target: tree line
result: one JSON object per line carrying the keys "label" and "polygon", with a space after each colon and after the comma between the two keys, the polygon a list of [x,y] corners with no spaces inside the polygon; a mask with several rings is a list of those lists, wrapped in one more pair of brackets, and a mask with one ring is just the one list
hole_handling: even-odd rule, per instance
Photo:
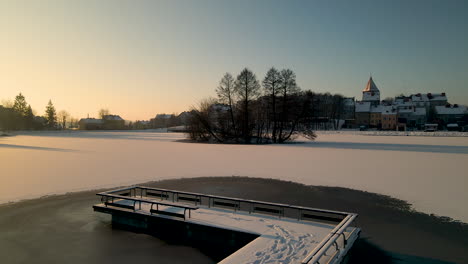
{"label": "tree line", "polygon": [[6,102],[0,105],[0,130],[4,130],[8,131],[13,130],[31,130],[54,129],[65,129],[67,122],[74,121],[66,111],[57,112],[51,100],[50,99],[45,108],[45,114],[42,116],[36,116],[33,112],[31,105],[27,103],[25,96],[20,93],[15,97],[14,103]]}
{"label": "tree line", "polygon": [[289,69],[278,70],[273,67],[266,74],[263,80],[259,81],[254,73],[246,67],[234,78],[232,74],[227,73],[222,77],[216,90],[217,98],[210,98],[202,100],[198,106],[192,107],[187,126],[189,138],[196,141],[211,141],[227,143],[283,143],[301,135],[312,140],[317,136],[313,130],[327,123],[327,127],[320,127],[325,129],[329,126],[337,126],[344,111],[344,96],[336,95],[315,93],[309,90],[304,91],[297,85],[295,73]]}

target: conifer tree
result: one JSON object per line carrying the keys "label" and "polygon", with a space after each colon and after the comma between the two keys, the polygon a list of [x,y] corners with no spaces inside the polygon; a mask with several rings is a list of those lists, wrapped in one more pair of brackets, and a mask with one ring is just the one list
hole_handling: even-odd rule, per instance
{"label": "conifer tree", "polygon": [[57,117],[55,108],[52,103],[50,99],[46,108],[46,113],[45,117],[46,119],[46,123],[47,127],[51,128],[55,128],[56,127]]}

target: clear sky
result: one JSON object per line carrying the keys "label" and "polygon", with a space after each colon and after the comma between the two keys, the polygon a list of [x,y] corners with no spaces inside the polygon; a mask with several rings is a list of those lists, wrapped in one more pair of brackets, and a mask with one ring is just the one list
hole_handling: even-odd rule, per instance
{"label": "clear sky", "polygon": [[244,66],[252,69],[261,80],[269,67],[290,68],[296,72],[300,87],[319,92],[331,92],[361,98],[361,93],[371,73],[383,97],[422,92],[447,92],[451,103],[468,104],[468,1],[447,0],[395,1],[385,0],[347,1],[291,1],[257,0],[213,1],[193,0],[177,1],[101,0],[59,1],[39,0],[35,1],[0,0],[0,99],[11,99],[21,91],[37,113],[42,114],[50,98],[58,110],[66,110],[76,117],[95,116],[100,108],[106,108],[128,120],[149,119],[160,113],[182,112],[205,97],[215,95],[214,90],[223,74],[229,72],[236,76]]}

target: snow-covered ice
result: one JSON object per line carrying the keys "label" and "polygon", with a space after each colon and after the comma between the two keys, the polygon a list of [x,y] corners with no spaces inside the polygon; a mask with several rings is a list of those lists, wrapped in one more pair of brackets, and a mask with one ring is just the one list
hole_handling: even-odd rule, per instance
{"label": "snow-covered ice", "polygon": [[0,138],[0,203],[49,194],[105,187],[112,187],[163,179],[206,176],[229,176],[233,175],[279,179],[315,185],[339,186],[385,194],[408,201],[418,210],[445,216],[468,222],[468,191],[468,137],[371,136],[343,133],[320,133],[317,141],[298,144],[272,145],[234,145],[181,143],[176,140],[185,138],[183,134],[138,132],[36,132],[23,135]]}

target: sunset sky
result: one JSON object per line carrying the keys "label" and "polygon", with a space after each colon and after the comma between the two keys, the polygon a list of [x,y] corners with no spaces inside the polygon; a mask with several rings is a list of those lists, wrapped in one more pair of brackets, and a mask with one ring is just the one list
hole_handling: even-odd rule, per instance
{"label": "sunset sky", "polygon": [[203,98],[215,95],[214,90],[223,74],[228,71],[236,76],[244,66],[252,69],[260,80],[271,66],[293,69],[296,73],[300,87],[318,92],[331,92],[361,98],[361,93],[371,73],[383,97],[422,92],[447,92],[451,103],[468,104],[468,1],[373,1],[275,1],[271,0],[201,1],[130,1],[109,0],[47,1],[0,0],[0,100],[12,100],[21,91],[37,114],[42,115],[48,100],[52,100],[58,110],[66,110],[76,117],[96,116],[99,108],[106,108],[128,120],[149,119],[160,113],[182,112]]}

